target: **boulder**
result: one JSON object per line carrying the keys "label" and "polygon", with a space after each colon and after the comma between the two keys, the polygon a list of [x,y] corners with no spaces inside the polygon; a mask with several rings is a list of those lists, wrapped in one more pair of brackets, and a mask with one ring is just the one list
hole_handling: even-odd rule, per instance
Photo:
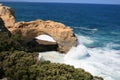
{"label": "boulder", "polygon": [[11,7],[3,6],[1,3],[0,6],[0,16],[4,22],[5,26],[8,28],[14,25],[16,21],[15,19],[15,15],[14,11]]}

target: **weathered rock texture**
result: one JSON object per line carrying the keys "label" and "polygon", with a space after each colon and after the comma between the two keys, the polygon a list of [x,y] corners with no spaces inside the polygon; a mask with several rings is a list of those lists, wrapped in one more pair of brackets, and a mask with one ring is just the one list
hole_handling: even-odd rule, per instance
{"label": "weathered rock texture", "polygon": [[4,22],[6,27],[8,28],[14,25],[16,21],[15,19],[14,10],[12,8],[5,6],[4,7],[1,3],[0,5],[0,16],[3,20]]}
{"label": "weathered rock texture", "polygon": [[16,34],[21,34],[22,36],[25,40],[29,40],[33,39],[33,38],[38,36],[42,34],[46,34],[49,35],[54,38],[55,42],[56,41],[58,45],[58,50],[61,52],[67,52],[71,47],[76,45],[77,39],[74,34],[72,29],[70,27],[66,27],[64,24],[56,22],[51,21],[47,21],[37,20],[36,21],[26,22],[21,22],[15,23],[15,26],[11,28],[9,28],[10,31],[15,34],[18,33]]}
{"label": "weathered rock texture", "polygon": [[64,24],[48,20],[48,21],[37,20],[28,22],[23,22],[23,21],[15,23],[14,11],[9,7],[4,6],[0,6],[0,15],[3,20],[5,24],[5,25],[11,33],[16,34],[20,34],[23,38],[23,39],[27,40],[31,40],[36,37],[42,34],[46,34],[54,38],[54,41],[55,39],[58,45],[58,51],[63,52],[67,52],[71,47],[76,45],[77,43],[77,39],[74,34],[72,29],[71,28],[64,25]]}

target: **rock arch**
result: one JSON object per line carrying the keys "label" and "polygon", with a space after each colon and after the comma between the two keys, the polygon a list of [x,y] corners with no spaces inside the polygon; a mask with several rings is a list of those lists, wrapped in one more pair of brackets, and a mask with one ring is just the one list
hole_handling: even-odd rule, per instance
{"label": "rock arch", "polygon": [[67,52],[71,47],[76,45],[77,43],[77,39],[74,34],[73,31],[73,29],[61,23],[48,20],[49,21],[38,20],[27,22],[22,21],[20,22],[16,22],[15,18],[14,11],[12,8],[1,5],[0,6],[0,16],[3,20],[5,24],[5,25],[9,31],[13,34],[19,34],[21,35],[23,39],[27,40],[31,40],[37,36],[41,35],[42,34],[47,34],[54,38],[58,45],[58,51],[63,52]]}
{"label": "rock arch", "polygon": [[13,33],[16,34],[21,34],[23,38],[23,39],[28,40],[33,39],[33,38],[42,34],[47,34],[54,38],[54,39],[58,44],[59,49],[57,49],[61,52],[67,52],[71,47],[76,45],[77,41],[77,39],[74,34],[72,29],[70,27],[66,27],[64,24],[52,21],[46,21],[38,20],[34,20],[36,21],[26,22],[20,22],[16,23],[14,27],[8,29]]}

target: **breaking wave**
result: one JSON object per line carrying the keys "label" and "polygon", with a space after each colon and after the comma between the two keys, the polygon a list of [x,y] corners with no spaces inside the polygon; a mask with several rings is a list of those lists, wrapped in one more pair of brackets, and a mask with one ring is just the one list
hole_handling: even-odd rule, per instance
{"label": "breaking wave", "polygon": [[97,28],[93,28],[92,30],[92,28],[82,27],[73,27],[74,29],[78,29],[82,32],[85,33],[92,34],[98,31],[98,29]]}
{"label": "breaking wave", "polygon": [[81,43],[86,44],[90,44],[94,43],[94,40],[93,40],[89,37],[76,34],[78,40],[79,40],[78,44]]}
{"label": "breaking wave", "polygon": [[95,28],[94,29],[83,27],[73,27],[75,28],[85,30],[93,31],[97,31],[99,29]]}
{"label": "breaking wave", "polygon": [[44,56],[42,57],[46,60],[49,60],[54,63],[63,63],[71,65],[75,67],[76,68],[82,68],[89,72],[93,75],[96,76],[100,76],[104,78],[104,80],[119,80],[120,78],[120,50],[116,50],[111,48],[111,47],[115,47],[119,46],[119,44],[109,43],[105,46],[103,47],[88,48],[83,44],[90,44],[94,43],[94,39],[93,41],[91,38],[79,35],[77,35],[79,42],[77,46],[78,47],[72,47],[68,53],[66,54],[61,54],[57,52],[54,51],[50,52],[45,52],[44,54],[40,53],[40,56]]}
{"label": "breaking wave", "polygon": [[[111,43],[108,44],[104,47],[88,48],[84,46],[84,45],[80,43],[77,47],[70,48],[72,49],[65,55],[64,59],[64,63],[67,64],[72,65],[76,68],[82,68],[94,75],[96,76],[100,76],[104,78],[106,80],[119,80],[120,78],[120,66],[119,68],[120,64],[120,50],[116,50],[111,48],[112,47],[116,47],[120,46],[119,44],[115,44]],[[87,40],[89,41],[89,37]],[[79,35],[78,39],[80,37]]]}

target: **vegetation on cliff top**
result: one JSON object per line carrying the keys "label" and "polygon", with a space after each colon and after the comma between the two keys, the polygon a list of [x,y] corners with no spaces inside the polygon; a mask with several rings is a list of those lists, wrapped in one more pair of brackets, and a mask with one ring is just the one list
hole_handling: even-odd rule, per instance
{"label": "vegetation on cliff top", "polygon": [[7,78],[9,80],[97,80],[103,80],[102,78],[94,77],[89,73],[84,71],[83,69],[76,69],[72,66],[67,65],[63,64],[51,63],[48,61],[43,61],[45,62],[38,61],[37,56],[39,55],[36,53],[31,53],[23,51],[20,50],[24,50],[24,48],[21,44],[20,41],[21,41],[19,36],[10,36],[6,33],[0,32],[0,79],[5,78]]}
{"label": "vegetation on cliff top", "polygon": [[21,43],[21,40],[19,35],[9,35],[9,33],[7,32],[0,32],[0,52],[3,51],[9,51],[20,50],[24,50],[25,49]]}

